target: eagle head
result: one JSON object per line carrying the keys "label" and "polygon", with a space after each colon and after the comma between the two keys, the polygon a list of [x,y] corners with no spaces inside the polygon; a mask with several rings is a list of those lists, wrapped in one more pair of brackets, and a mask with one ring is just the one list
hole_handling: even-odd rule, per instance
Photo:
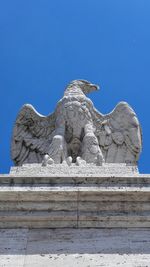
{"label": "eagle head", "polygon": [[84,80],[75,80],[70,83],[71,87],[77,87],[81,89],[84,94],[88,94],[88,93],[99,90],[99,86],[91,83],[91,82]]}

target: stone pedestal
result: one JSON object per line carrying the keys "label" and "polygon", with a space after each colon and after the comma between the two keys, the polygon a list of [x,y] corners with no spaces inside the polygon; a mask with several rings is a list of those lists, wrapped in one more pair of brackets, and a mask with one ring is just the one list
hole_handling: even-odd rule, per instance
{"label": "stone pedestal", "polygon": [[89,165],[79,167],[74,165],[70,167],[63,165],[58,165],[43,167],[39,164],[27,164],[22,167],[13,167],[9,175],[0,175],[0,228],[98,228],[150,227],[150,175],[140,175],[136,166],[128,166],[125,164],[105,164],[100,167]]}

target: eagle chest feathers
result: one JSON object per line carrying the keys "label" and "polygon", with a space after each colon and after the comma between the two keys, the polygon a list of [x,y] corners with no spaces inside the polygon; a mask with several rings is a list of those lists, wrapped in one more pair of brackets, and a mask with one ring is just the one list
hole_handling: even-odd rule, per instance
{"label": "eagle chest feathers", "polygon": [[62,104],[59,108],[57,115],[59,118],[60,114],[63,116],[63,120],[67,123],[73,126],[74,125],[76,124],[81,125],[85,125],[85,122],[86,124],[88,120],[92,121],[92,117],[89,109],[85,101],[84,102],[80,102],[76,100],[74,101],[70,101],[63,103]]}

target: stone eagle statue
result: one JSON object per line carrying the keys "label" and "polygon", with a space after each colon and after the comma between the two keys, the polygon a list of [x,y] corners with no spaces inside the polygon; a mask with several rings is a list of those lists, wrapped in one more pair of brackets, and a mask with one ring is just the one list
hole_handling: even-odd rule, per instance
{"label": "stone eagle statue", "polygon": [[13,133],[11,151],[12,159],[17,166],[27,163],[42,163],[43,165],[52,164],[60,164],[66,162],[69,166],[73,163],[77,165],[84,164],[91,164],[102,165],[103,162],[110,163],[128,163],[135,164],[138,160],[142,146],[142,141],[140,124],[134,111],[126,102],[120,102],[111,113],[104,115],[95,109],[92,102],[86,95],[87,94],[93,91],[98,90],[98,86],[84,80],[75,80],[68,85],[64,93],[64,97],[58,102],[54,113],[47,116],[40,115],[31,105],[27,104],[22,107],[18,115],[14,126]]}

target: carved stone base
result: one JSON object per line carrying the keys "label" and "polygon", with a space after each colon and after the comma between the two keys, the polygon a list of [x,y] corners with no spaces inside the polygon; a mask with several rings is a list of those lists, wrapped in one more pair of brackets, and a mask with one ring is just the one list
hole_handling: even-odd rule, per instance
{"label": "carved stone base", "polygon": [[92,228],[139,227],[150,227],[150,175],[140,175],[135,166],[127,166],[124,164],[106,164],[101,167],[95,167],[91,165],[83,167],[72,166],[68,167],[58,165],[45,167],[33,164],[20,167],[13,167],[9,175],[0,175],[0,228],[66,228]]}

